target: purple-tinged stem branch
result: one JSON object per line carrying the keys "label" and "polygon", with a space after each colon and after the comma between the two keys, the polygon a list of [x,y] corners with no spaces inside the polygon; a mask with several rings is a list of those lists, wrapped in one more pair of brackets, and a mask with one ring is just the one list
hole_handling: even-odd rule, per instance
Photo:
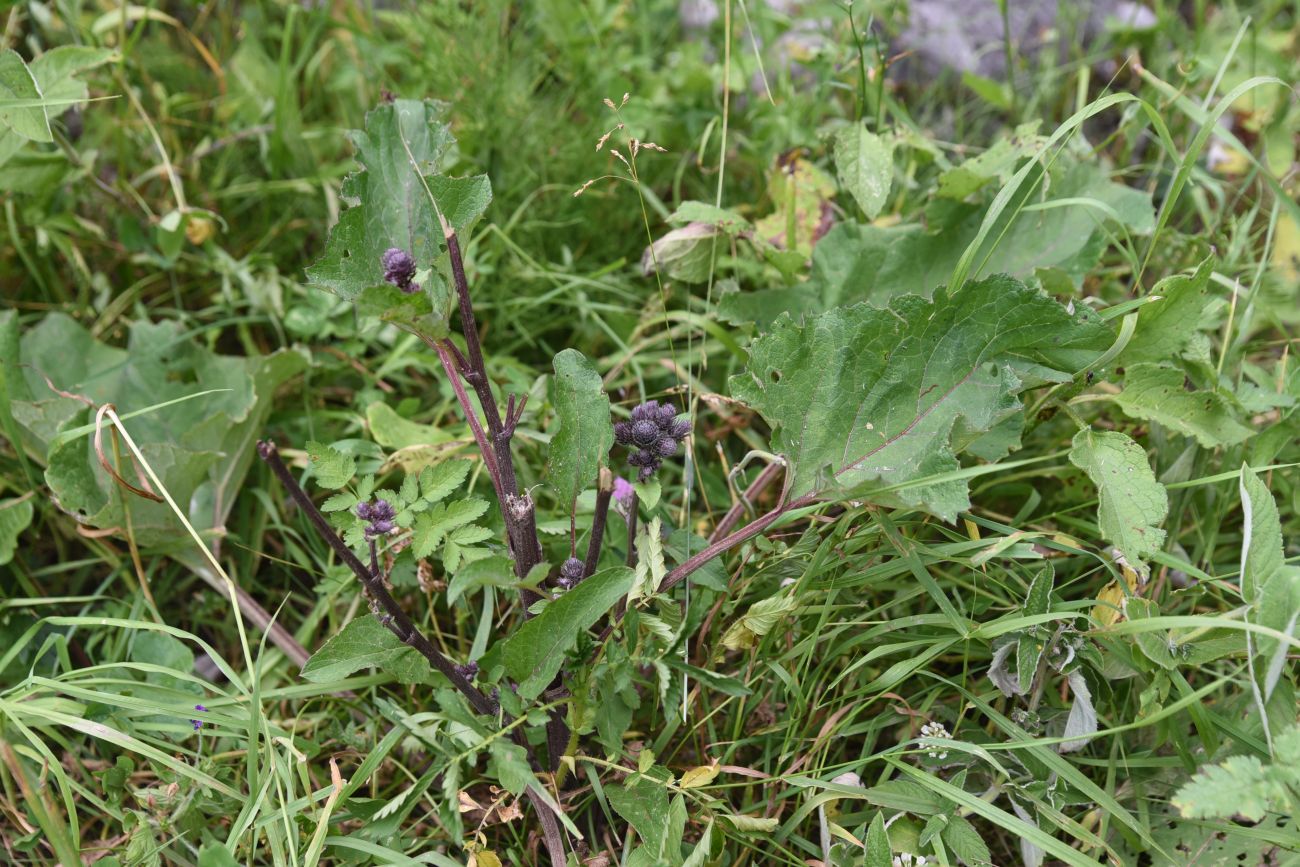
{"label": "purple-tinged stem branch", "polygon": [[591,534],[584,562],[582,578],[590,577],[595,571],[598,562],[613,492],[613,474],[606,468],[601,468],[598,478],[597,494]]}
{"label": "purple-tinged stem branch", "polygon": [[499,709],[497,703],[472,684],[417,628],[391,595],[377,570],[368,569],[346,544],[307,495],[282,460],[275,445],[269,441],[258,442],[258,452],[293,500],[306,515],[319,535],[333,550],[340,561],[350,569],[390,618],[383,623],[401,640],[418,651],[464,695],[476,711],[485,715],[496,715]]}

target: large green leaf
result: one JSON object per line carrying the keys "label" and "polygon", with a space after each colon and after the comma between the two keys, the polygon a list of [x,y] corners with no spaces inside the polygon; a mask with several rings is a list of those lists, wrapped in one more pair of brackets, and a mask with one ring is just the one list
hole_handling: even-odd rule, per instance
{"label": "large green leaf", "polygon": [[[734,323],[752,322],[765,331],[783,311],[795,317],[865,300],[878,304],[905,293],[925,295],[948,280],[964,250],[976,236],[988,206],[986,201],[965,202],[938,199],[927,208],[924,225],[912,222],[887,227],[845,222],[834,227],[814,247],[809,281],[795,286],[723,295],[718,315]],[[976,259],[985,274],[1005,273],[1026,280],[1041,268],[1057,268],[1077,284],[1095,264],[1109,241],[1105,227],[1121,227],[1132,233],[1148,233],[1153,225],[1152,205],[1147,194],[1110,181],[1098,167],[1088,164],[1065,164],[1054,170],[1047,195],[1030,203],[1036,209],[1013,214],[1010,209],[992,229],[985,249],[993,251]]]}
{"label": "large green leaf", "polygon": [[409,684],[432,682],[439,679],[433,672],[428,662],[418,651],[402,642],[373,615],[364,614],[349,622],[340,632],[327,640],[310,658],[302,669],[301,676],[310,682],[325,683],[342,680],[359,669],[372,667],[394,676],[399,682]]}
{"label": "large green leaf", "polygon": [[1185,385],[1185,374],[1179,369],[1165,364],[1139,363],[1125,368],[1124,388],[1115,398],[1116,404],[1129,416],[1159,423],[1178,433],[1193,437],[1206,448],[1237,444],[1249,438],[1254,430],[1238,420],[1229,401],[1216,391],[1188,391]]}
{"label": "large green leaf", "polygon": [[626,595],[631,586],[634,572],[626,567],[613,567],[595,573],[548,605],[539,615],[527,621],[493,649],[491,660],[485,660],[485,669],[499,661],[509,676],[518,682],[518,694],[525,699],[535,698],[550,683],[562,665],[565,655],[579,637]]}
{"label": "large green leaf", "polygon": [[1066,381],[1099,354],[1112,339],[1110,330],[1082,308],[1073,312],[1011,278],[1000,276],[968,284],[954,292],[937,291],[932,301],[914,296],[898,297],[886,310],[864,304],[833,310],[798,323],[787,316],[752,344],[747,372],[730,379],[733,394],[760,412],[773,428],[773,447],[790,461],[790,495],[833,491],[919,506],[950,520],[969,504],[965,481],[945,481],[885,494],[883,488],[958,469],[957,454],[965,449],[991,460],[1017,444],[1023,413],[1017,394],[1034,383]]}
{"label": "large green leaf", "polygon": [[[125,350],[100,343],[70,317],[52,313],[23,337],[20,348],[24,379],[16,384],[12,410],[28,448],[46,459],[46,480],[60,507],[92,527],[126,530],[125,504],[129,502],[131,526],[138,544],[172,551],[190,546],[169,507],[123,491],[104,470],[89,435],[64,436],[60,433],[93,421],[93,414],[83,401],[57,392],[84,397],[95,404],[112,403],[121,415],[176,400],[180,401],[129,419],[124,423],[165,486],[198,529],[221,531],[239,486],[254,456],[253,446],[270,411],[276,387],[306,368],[305,354],[285,350],[266,357],[250,358],[217,355],[193,342],[178,323],[137,321],[131,328]],[[136,482],[124,445],[121,449],[123,476]],[[101,439],[107,457],[113,461],[111,434]],[[214,391],[196,400],[178,400],[204,391]]]}
{"label": "large green leaf", "polygon": [[1143,449],[1124,433],[1087,429],[1079,432],[1073,439],[1069,460],[1086,472],[1098,489],[1098,520],[1102,536],[1116,546],[1129,564],[1143,575],[1148,574],[1146,559],[1161,550],[1166,534],[1160,526],[1168,512],[1168,499],[1164,486],[1157,481]]}
{"label": "large green leaf", "polygon": [[576,349],[567,349],[554,356],[555,377],[552,390],[552,401],[556,410],[556,429],[551,440],[548,461],[548,479],[564,509],[570,511],[579,493],[595,483],[598,470],[605,464],[614,439],[609,400],[604,390],[602,379],[591,363]]}
{"label": "large green leaf", "polygon": [[[409,324],[432,337],[444,334],[453,297],[445,274],[446,244],[438,212],[460,233],[466,232],[483,213],[492,197],[487,177],[452,178],[438,173],[446,152],[454,141],[448,125],[440,119],[445,107],[433,101],[395,100],[367,113],[365,131],[352,131],[350,137],[363,170],[347,177],[341,195],[351,204],[331,232],[323,256],[306,271],[308,281],[360,306],[363,313]],[[422,292],[408,296],[384,282],[383,252],[397,246],[414,256]]]}

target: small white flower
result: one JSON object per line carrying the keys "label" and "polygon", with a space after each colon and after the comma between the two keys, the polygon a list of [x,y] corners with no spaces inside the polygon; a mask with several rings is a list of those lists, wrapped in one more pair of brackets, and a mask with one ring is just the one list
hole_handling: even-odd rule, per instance
{"label": "small white flower", "polygon": [[[938,722],[928,722],[921,728],[921,735],[925,737],[946,739],[952,737],[943,724]],[[932,749],[927,751],[927,755],[931,758],[941,760],[946,759],[948,754],[946,750],[941,751]]]}
{"label": "small white flower", "polygon": [[902,854],[893,856],[892,863],[893,867],[922,867],[929,863],[927,857],[920,855],[914,856],[908,852]]}

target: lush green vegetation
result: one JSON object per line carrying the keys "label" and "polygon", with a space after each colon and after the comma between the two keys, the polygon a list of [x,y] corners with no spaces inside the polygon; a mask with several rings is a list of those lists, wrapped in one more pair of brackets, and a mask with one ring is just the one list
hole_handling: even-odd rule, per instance
{"label": "lush green vegetation", "polygon": [[1290,1],[1153,3],[1143,16],[1116,3],[1053,5],[1046,25],[1013,3],[974,1],[955,31],[977,41],[986,12],[996,29],[971,56],[920,26],[937,4],[631,0],[454,3],[100,2],[5,3],[0,81],[0,859],[6,863],[227,864],[954,865],[1275,865],[1300,863],[1300,746],[1294,660],[1300,645],[1300,346],[1299,6]]}

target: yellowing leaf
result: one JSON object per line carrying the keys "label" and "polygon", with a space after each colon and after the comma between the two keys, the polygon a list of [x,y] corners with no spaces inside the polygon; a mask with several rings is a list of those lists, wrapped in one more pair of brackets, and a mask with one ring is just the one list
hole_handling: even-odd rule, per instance
{"label": "yellowing leaf", "polygon": [[705,786],[712,782],[717,776],[719,772],[720,762],[715,759],[710,764],[691,768],[683,773],[679,782],[680,788],[697,788]]}

